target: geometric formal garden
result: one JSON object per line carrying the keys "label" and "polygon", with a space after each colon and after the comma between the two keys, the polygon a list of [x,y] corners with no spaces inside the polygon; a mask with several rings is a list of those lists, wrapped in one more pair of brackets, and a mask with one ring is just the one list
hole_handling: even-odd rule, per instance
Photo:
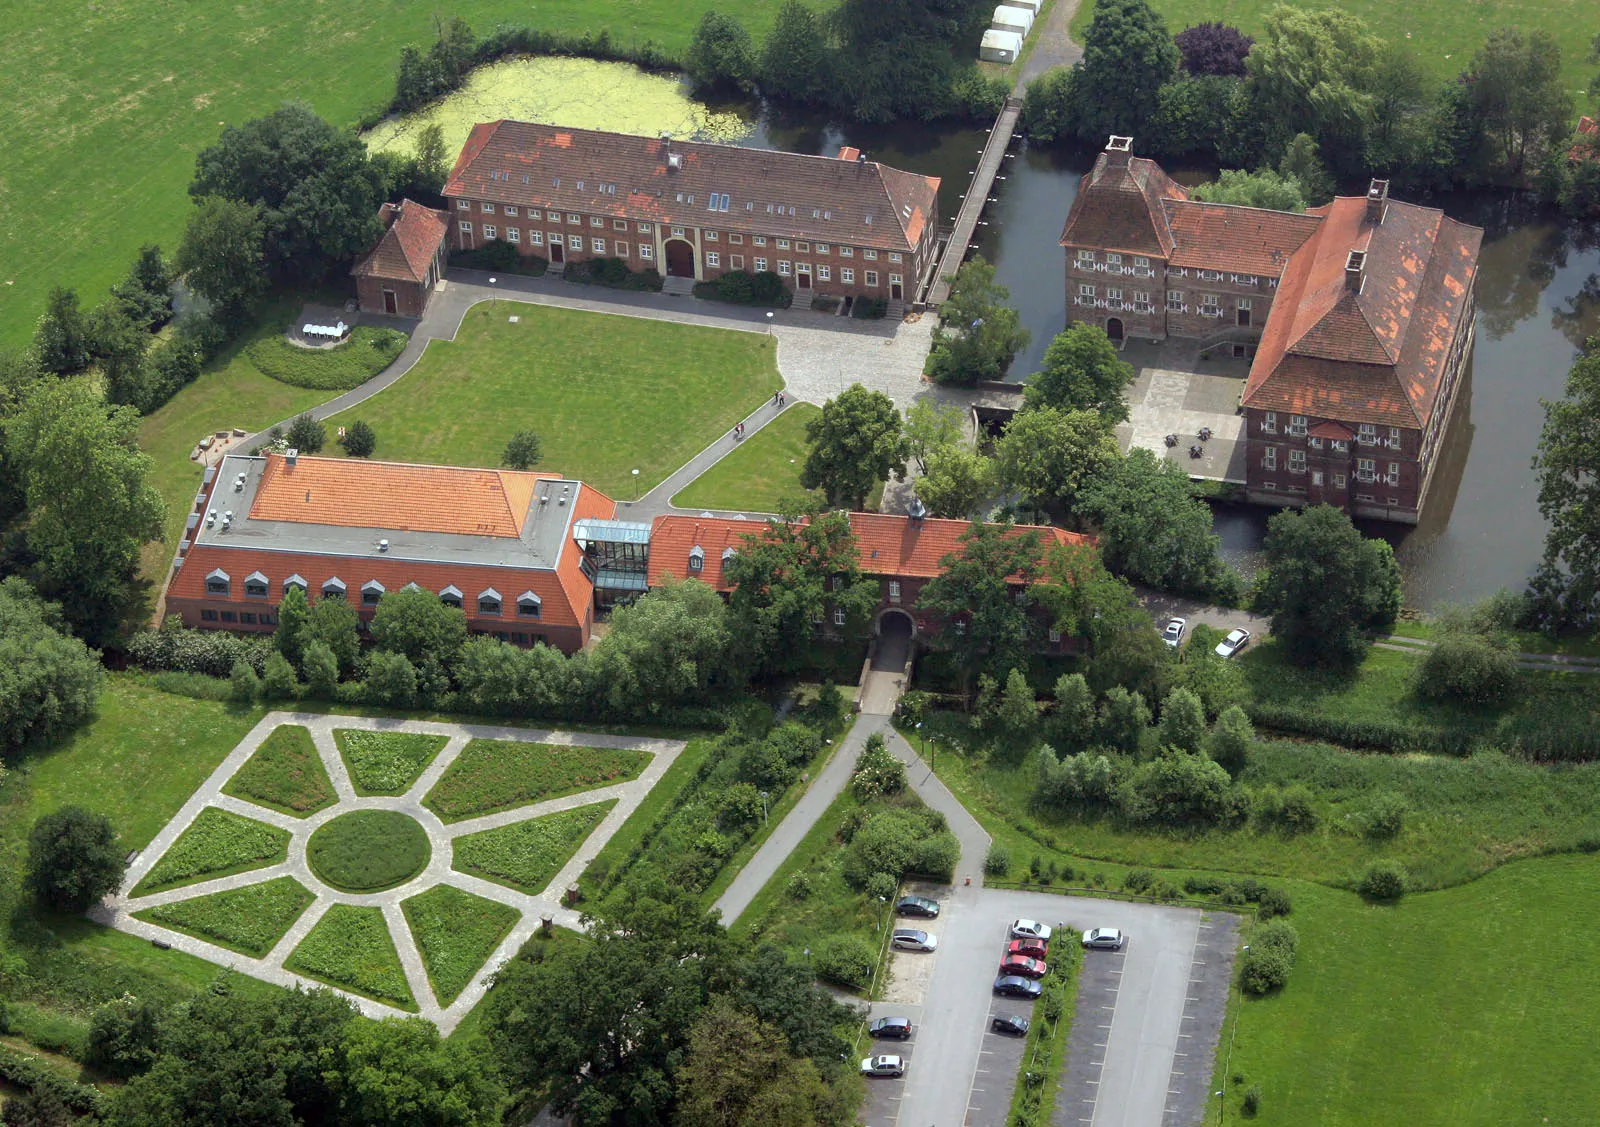
{"label": "geometric formal garden", "polygon": [[102,922],[280,985],[327,986],[350,998],[370,1017],[420,1014],[448,1034],[482,997],[489,976],[547,919],[575,929],[579,914],[561,905],[561,896],[682,751],[681,741],[274,711],[255,726],[130,866],[121,890],[91,911]]}

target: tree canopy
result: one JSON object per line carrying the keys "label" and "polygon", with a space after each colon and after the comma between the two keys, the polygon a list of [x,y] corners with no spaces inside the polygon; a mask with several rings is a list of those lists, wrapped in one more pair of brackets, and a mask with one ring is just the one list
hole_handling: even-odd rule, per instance
{"label": "tree canopy", "polygon": [[1078,108],[1078,137],[1093,144],[1103,144],[1109,133],[1135,133],[1155,113],[1161,87],[1176,75],[1180,53],[1162,17],[1143,0],[1096,0],[1093,17],[1084,35],[1084,52],[1075,91]]}
{"label": "tree canopy", "polygon": [[1041,370],[1030,377],[1025,387],[1025,403],[1029,408],[1048,407],[1064,411],[1084,410],[1097,412],[1107,423],[1116,424],[1129,418],[1125,394],[1137,375],[1132,366],[1122,359],[1102,328],[1081,322],[1073,324],[1053,338],[1046,351]]}
{"label": "tree canopy", "polygon": [[1192,199],[1210,202],[1299,213],[1305,211],[1306,203],[1299,182],[1271,169],[1264,168],[1254,172],[1232,169],[1222,170],[1215,181],[1199,184],[1190,189]]}
{"label": "tree canopy", "polygon": [[729,663],[731,632],[727,607],[715,589],[696,579],[671,580],[647,593],[634,604],[614,610],[609,632],[596,646],[590,661],[590,673],[610,708],[619,713],[648,714],[679,703],[704,699],[713,684],[732,675]]}
{"label": "tree canopy", "polygon": [[[467,638],[467,622],[462,608],[445,605],[434,592],[420,587],[408,587],[382,595],[370,623],[370,632],[377,647],[403,655],[416,665],[433,661],[447,670],[454,669]],[[304,611],[297,606],[295,613],[300,615]]]}
{"label": "tree canopy", "polygon": [[1563,399],[1544,402],[1546,417],[1534,464],[1539,484],[1538,503],[1541,514],[1548,523],[1542,565],[1534,583],[1540,615],[1546,627],[1591,627],[1600,613],[1600,337],[1591,338],[1568,374]]}
{"label": "tree canopy", "polygon": [[761,54],[759,64],[760,85],[764,94],[775,98],[803,103],[825,101],[832,77],[833,67],[823,26],[816,13],[800,0],[786,0],[778,12]]}
{"label": "tree canopy", "polygon": [[891,398],[880,391],[869,391],[858,382],[825,403],[821,415],[806,424],[810,449],[799,478],[803,488],[821,490],[830,506],[862,509],[870,492],[892,474],[905,474],[908,450],[900,415]]}
{"label": "tree canopy", "polygon": [[1079,492],[1121,460],[1114,436],[1102,417],[1094,412],[1043,407],[1024,409],[1010,421],[996,447],[996,470],[1003,486],[1042,506],[1058,503],[1070,509],[1075,506]]}
{"label": "tree canopy", "polygon": [[188,217],[176,260],[176,269],[185,276],[188,286],[212,304],[214,313],[223,321],[237,321],[246,316],[253,303],[266,290],[264,243],[266,228],[260,208],[252,203],[212,195],[198,198]]}
{"label": "tree canopy", "polygon": [[1028,344],[1031,335],[1022,327],[1018,312],[1005,304],[1010,298],[1009,290],[995,281],[995,268],[979,255],[962,264],[952,283],[948,300],[940,307],[940,322],[924,372],[938,383],[965,385],[1002,379],[1018,352]]}
{"label": "tree canopy", "polygon": [[1246,61],[1256,114],[1280,140],[1269,148],[1275,151],[1294,134],[1304,132],[1318,138],[1343,171],[1356,171],[1364,155],[1365,128],[1373,112],[1372,84],[1381,43],[1360,18],[1340,10],[1308,10],[1278,4],[1266,15],[1266,33],[1256,41]]}
{"label": "tree canopy", "polygon": [[916,480],[915,492],[933,517],[954,519],[977,519],[979,509],[994,496],[998,486],[993,460],[966,446],[950,445],[936,450],[928,459],[924,475]]}
{"label": "tree canopy", "polygon": [[31,744],[48,744],[89,719],[105,677],[96,653],[65,632],[60,606],[40,599],[23,579],[14,575],[0,582],[0,751],[9,754]]}
{"label": "tree canopy", "polygon": [[749,92],[754,86],[757,67],[754,48],[748,31],[736,19],[713,10],[708,10],[697,25],[684,59],[684,70],[697,90],[730,90],[742,93]]}
{"label": "tree canopy", "polygon": [[1520,172],[1552,142],[1564,142],[1569,134],[1574,105],[1560,75],[1561,53],[1559,43],[1550,33],[1539,30],[1528,33],[1509,27],[1491,32],[1484,46],[1477,52],[1463,77],[1471,106],[1496,163],[1512,176]]}
{"label": "tree canopy", "polygon": [[125,871],[124,851],[108,818],[78,806],[65,806],[39,817],[30,831],[26,885],[45,904],[56,910],[80,912],[118,887]]}
{"label": "tree canopy", "polygon": [[1254,42],[1253,38],[1238,29],[1219,22],[1211,21],[1192,26],[1177,34],[1174,39],[1180,53],[1183,69],[1193,76],[1211,75],[1233,77],[1243,77],[1246,72],[1245,61]]}
{"label": "tree canopy", "polygon": [[980,667],[1000,675],[1026,663],[1029,647],[1036,633],[1030,610],[1034,602],[1033,581],[1041,574],[1043,547],[1037,532],[1018,532],[1008,524],[973,524],[962,536],[960,549],[940,559],[940,574],[923,585],[917,606],[946,620],[938,639],[954,653],[965,678]]}

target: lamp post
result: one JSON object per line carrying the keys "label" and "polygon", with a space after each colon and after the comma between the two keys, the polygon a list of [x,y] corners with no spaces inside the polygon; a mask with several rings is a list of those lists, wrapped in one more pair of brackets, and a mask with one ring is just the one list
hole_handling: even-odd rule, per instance
{"label": "lamp post", "polygon": [[631,472],[635,489],[635,495],[634,500],[636,504],[639,499],[639,480],[640,470],[634,467]]}
{"label": "lamp post", "polygon": [[491,302],[492,306],[497,305],[497,292],[494,288],[497,280],[493,275],[489,279],[489,283],[491,287]]}
{"label": "lamp post", "polygon": [[765,825],[768,820],[768,809],[767,805],[768,795],[768,791],[761,791],[760,795],[763,805],[763,824]]}
{"label": "lamp post", "polygon": [[767,326],[767,332],[770,338],[772,334],[772,327],[774,315],[774,311],[768,310],[765,315]]}

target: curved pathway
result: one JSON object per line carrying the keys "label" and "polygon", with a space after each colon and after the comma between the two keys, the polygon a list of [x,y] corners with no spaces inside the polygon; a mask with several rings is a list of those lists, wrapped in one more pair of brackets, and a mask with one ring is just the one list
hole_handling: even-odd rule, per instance
{"label": "curved pathway", "polygon": [[[681,741],[349,716],[272,712],[250,731],[128,868],[120,891],[94,908],[89,915],[98,922],[282,986],[327,986],[286,969],[285,961],[334,904],[380,908],[419,1012],[447,1036],[484,995],[492,975],[522,947],[545,918],[576,931],[580,914],[558,903],[561,891],[573,883],[664,774],[684,746]],[[634,780],[445,825],[423,801],[471,738],[529,741],[548,744],[641,750],[651,753],[651,761]],[[318,826],[355,809],[396,810],[411,816],[426,831],[432,852],[425,870],[402,885],[379,893],[355,894],[328,888],[313,874],[306,860],[307,842]],[[516,909],[519,918],[467,987],[447,1006],[434,996],[423,960],[404,917],[401,902],[443,883]],[[538,895],[531,895],[453,869],[453,841],[463,836],[605,801],[616,803]],[[316,897],[267,954],[258,960],[133,917],[134,912],[291,876]],[[287,859],[270,866],[136,897],[132,891],[204,809],[210,805],[290,832]],[[285,723],[307,727],[339,801],[302,819],[221,792],[274,729]],[[407,791],[399,796],[357,796],[333,736],[334,729],[424,733],[447,736],[447,742]],[[370,1017],[407,1016],[393,1006],[331,987]]]}

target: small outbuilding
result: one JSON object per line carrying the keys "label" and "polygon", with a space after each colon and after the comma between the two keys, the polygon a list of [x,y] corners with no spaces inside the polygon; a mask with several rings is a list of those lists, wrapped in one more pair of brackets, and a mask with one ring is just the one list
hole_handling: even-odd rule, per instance
{"label": "small outbuilding", "polygon": [[1035,15],[1030,9],[1003,3],[994,10],[991,25],[992,30],[1012,32],[1024,37],[1029,33]]}
{"label": "small outbuilding", "polygon": [[1003,31],[990,29],[984,33],[980,46],[979,60],[1007,64],[1015,62],[1021,52],[1023,44],[1023,36],[1013,31]]}
{"label": "small outbuilding", "polygon": [[448,217],[443,213],[407,199],[399,204],[384,203],[378,215],[386,230],[377,243],[352,269],[361,311],[415,318],[422,317],[433,288],[443,276],[448,249]]}
{"label": "small outbuilding", "polygon": [[1041,5],[1041,0],[1005,0],[1005,6],[1023,8],[1032,13],[1035,18],[1038,16]]}

